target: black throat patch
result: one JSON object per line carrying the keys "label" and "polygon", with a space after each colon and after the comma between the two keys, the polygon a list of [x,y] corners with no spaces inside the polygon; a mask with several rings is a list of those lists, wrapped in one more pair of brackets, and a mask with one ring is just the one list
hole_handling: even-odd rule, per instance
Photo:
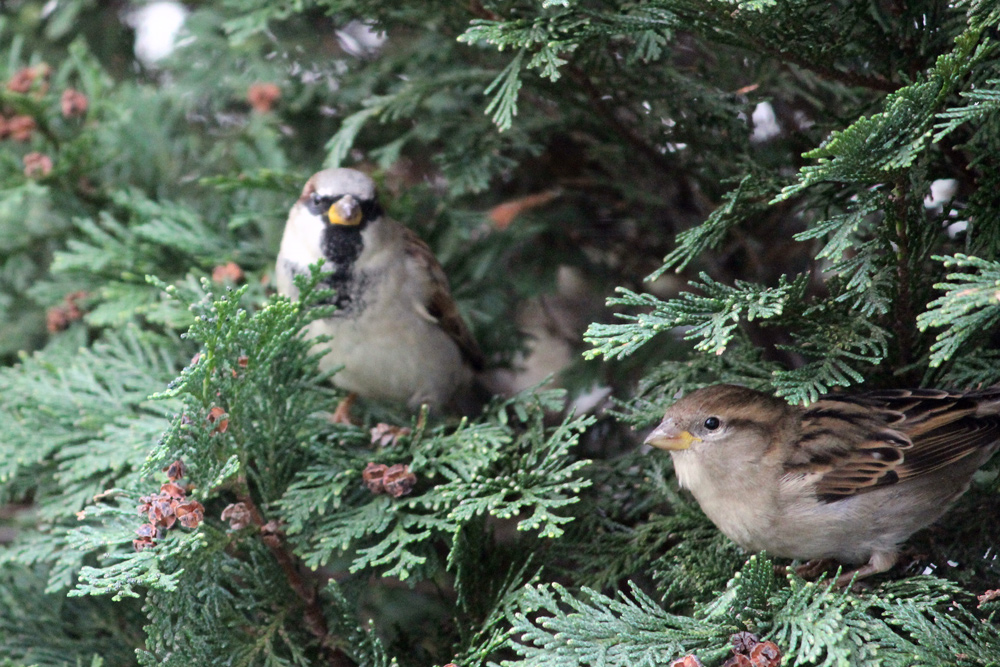
{"label": "black throat patch", "polygon": [[338,308],[335,316],[349,315],[359,304],[366,281],[364,275],[356,275],[355,264],[364,247],[361,231],[367,226],[367,221],[362,221],[361,225],[351,226],[327,224],[322,232],[321,245],[322,252],[328,263],[330,271],[322,281],[323,285],[337,291],[332,303]]}

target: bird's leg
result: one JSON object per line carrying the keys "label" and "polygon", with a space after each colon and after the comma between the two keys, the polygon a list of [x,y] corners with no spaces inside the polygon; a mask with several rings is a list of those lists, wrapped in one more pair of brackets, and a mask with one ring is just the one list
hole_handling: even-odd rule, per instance
{"label": "bird's leg", "polygon": [[837,588],[843,588],[851,584],[852,580],[859,580],[891,569],[897,560],[898,554],[895,552],[874,552],[867,564],[855,570],[843,574],[837,579],[835,584]]}
{"label": "bird's leg", "polygon": [[837,565],[837,561],[833,559],[823,558],[819,558],[810,560],[794,568],[795,573],[800,577],[807,580],[813,580],[829,570],[835,569]]}
{"label": "bird's leg", "polygon": [[342,424],[352,424],[350,417],[350,410],[354,403],[357,397],[357,393],[351,392],[339,403],[330,419],[331,423]]}

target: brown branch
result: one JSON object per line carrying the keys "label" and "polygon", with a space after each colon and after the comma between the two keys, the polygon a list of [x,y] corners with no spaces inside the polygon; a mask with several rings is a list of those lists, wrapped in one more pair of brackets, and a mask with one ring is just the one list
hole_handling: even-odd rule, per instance
{"label": "brown branch", "polygon": [[245,479],[239,478],[237,485],[241,489],[237,494],[237,500],[244,505],[249,512],[253,524],[257,526],[262,540],[285,574],[289,586],[304,604],[304,616],[305,626],[319,642],[325,657],[325,662],[333,667],[355,667],[354,662],[340,649],[335,645],[334,638],[330,636],[325,616],[320,606],[316,589],[306,583],[299,571],[295,558],[286,547],[283,537],[275,521],[265,522],[262,514],[251,497]]}

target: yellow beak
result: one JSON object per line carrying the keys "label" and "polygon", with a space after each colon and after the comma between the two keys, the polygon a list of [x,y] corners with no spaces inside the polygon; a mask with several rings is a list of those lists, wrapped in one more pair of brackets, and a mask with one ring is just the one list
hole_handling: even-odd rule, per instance
{"label": "yellow beak", "polygon": [[694,436],[687,430],[681,430],[672,419],[666,419],[657,426],[645,439],[644,443],[660,449],[677,451],[688,449],[692,443],[701,439]]}
{"label": "yellow beak", "polygon": [[361,206],[357,199],[350,195],[345,195],[336,201],[329,209],[328,214],[330,223],[339,225],[356,226],[361,222],[362,214]]}

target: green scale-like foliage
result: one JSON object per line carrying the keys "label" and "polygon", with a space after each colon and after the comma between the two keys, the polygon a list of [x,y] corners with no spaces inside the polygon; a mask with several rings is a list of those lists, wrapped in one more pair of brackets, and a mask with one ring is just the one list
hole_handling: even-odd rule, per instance
{"label": "green scale-like foliage", "polygon": [[[208,293],[192,307],[193,323],[186,336],[202,350],[166,391],[150,397],[145,413],[159,419],[146,437],[131,431],[129,442],[146,442],[122,467],[131,474],[115,478],[120,487],[100,494],[73,525],[53,524],[49,540],[31,540],[7,554],[8,561],[26,563],[51,560],[54,551],[67,553],[49,578],[49,590],[58,591],[77,580],[69,596],[111,594],[116,600],[145,594],[150,611],[144,663],[209,662],[224,652],[251,664],[309,664],[316,658],[302,624],[299,591],[284,580],[287,572],[261,539],[258,527],[230,532],[218,518],[227,498],[261,507],[266,519],[273,516],[288,536],[287,555],[314,569],[342,563],[357,577],[381,576],[410,582],[436,578],[444,565],[457,571],[456,589],[477,589],[497,571],[464,573],[456,559],[485,547],[484,517],[511,520],[524,541],[551,540],[563,535],[564,508],[577,502],[582,489],[591,483],[580,474],[585,463],[568,455],[591,418],[570,418],[550,428],[543,421],[546,409],[558,405],[559,394],[530,394],[496,406],[492,422],[422,427],[384,451],[373,451],[368,434],[357,427],[335,427],[322,416],[334,399],[301,332],[306,321],[327,315],[330,307],[310,305],[330,295],[314,289],[318,276],[309,285],[302,281],[300,303],[277,297],[253,314],[241,308],[242,288],[215,299]],[[210,517],[196,530],[173,529],[152,548],[134,552],[132,542],[143,519],[134,513],[140,495],[152,493],[163,479],[161,469],[178,457],[190,463],[186,480]],[[367,491],[360,478],[367,461],[408,464],[420,481],[413,496],[397,499]],[[88,495],[48,492],[51,506],[84,505],[100,486],[90,486]],[[91,379],[78,373],[66,376],[67,389],[79,393]],[[331,582],[330,599],[343,606],[349,603]],[[150,350],[136,346],[129,361],[136,364]],[[290,609],[272,619],[266,611],[276,604]],[[97,558],[98,567],[79,563],[87,553]],[[524,568],[523,563],[510,571],[514,585]],[[53,453],[41,452],[34,472]],[[468,543],[471,533],[481,534],[475,545]],[[491,632],[479,639],[492,646]],[[122,442],[106,439],[107,448]],[[212,407],[225,412],[211,417]]]}
{"label": "green scale-like foliage", "polygon": [[[796,241],[824,240],[809,270],[792,276],[780,276],[777,288],[737,281],[733,287],[718,284],[705,274],[693,289],[670,301],[628,290],[609,305],[651,308],[649,314],[621,314],[627,324],[592,324],[586,338],[595,346],[591,354],[614,358],[633,353],[659,332],[685,325],[687,338],[701,339],[694,349],[721,355],[735,338],[738,327],[763,319],[761,325],[783,327],[796,343],[778,343],[776,347],[815,361],[790,369],[771,369],[773,389],[793,402],[810,401],[834,387],[860,384],[885,364],[903,365],[897,372],[916,376],[921,367],[929,372],[952,358],[972,331],[985,332],[994,324],[996,308],[982,310],[985,301],[974,304],[969,290],[961,292],[961,306],[956,283],[933,283],[944,276],[937,251],[962,248],[946,232],[948,221],[935,221],[923,212],[922,199],[929,186],[926,174],[942,142],[966,120],[991,117],[990,92],[956,91],[958,85],[973,86],[982,79],[981,66],[994,54],[994,46],[983,32],[986,25],[973,16],[966,31],[956,37],[953,51],[940,57],[922,77],[885,98],[883,111],[832,134],[820,147],[803,155],[819,162],[802,167],[798,180],[770,201],[771,206],[799,196],[803,208],[823,197],[844,203],[845,212],[819,218],[793,237]],[[704,223],[678,236],[678,247],[665,258],[663,267],[649,277],[654,280],[669,268],[683,269],[693,258],[719,248],[731,228],[760,212],[759,191],[748,187],[748,175]],[[981,221],[965,242],[981,247],[991,239],[993,224]],[[921,332],[935,325],[948,327],[929,348],[914,330],[916,321]],[[827,276],[824,295],[809,289],[807,281],[818,269]],[[974,111],[946,106],[956,92],[973,101]],[[932,289],[952,289],[947,295],[929,303]],[[996,374],[979,375],[977,384],[996,382]],[[984,270],[984,261],[973,258],[967,261]],[[969,274],[953,275],[968,281],[979,279]],[[948,375],[935,374],[939,382],[949,383]]]}
{"label": "green scale-like foliage", "polygon": [[527,587],[521,600],[508,612],[517,640],[514,647],[520,658],[503,662],[505,666],[587,664],[624,665],[662,665],[662,656],[695,652],[714,664],[729,654],[728,635],[749,630],[784,647],[791,664],[849,667],[860,664],[903,665],[994,664],[1000,648],[1000,634],[997,629],[952,606],[956,590],[943,581],[923,577],[888,588],[880,595],[854,595],[792,578],[785,587],[777,585],[770,560],[753,556],[718,597],[698,606],[690,617],[666,613],[654,600],[636,587],[613,598],[586,588],[583,597],[575,597],[559,585]]}
{"label": "green scale-like foliage", "polygon": [[[677,483],[666,454],[641,448],[641,435],[679,394],[719,382],[738,382],[802,404],[826,392],[919,385],[964,389],[1000,383],[1000,95],[999,11],[994,1],[574,0],[393,3],[384,0],[234,1],[191,3],[173,53],[155,63],[134,57],[131,3],[7,2],[0,18],[0,432],[0,665],[551,665],[666,665],[688,653],[715,667],[731,656],[730,634],[747,630],[778,645],[786,666],[1000,665],[996,558],[997,464],[987,464],[943,523],[914,536],[897,569],[845,592],[789,574],[789,563],[747,554],[718,531]],[[323,166],[356,166],[374,175],[387,213],[415,230],[440,258],[460,310],[493,366],[518,363],[550,333],[573,359],[556,383],[496,397],[480,415],[465,419],[360,401],[352,425],[328,420],[342,394],[320,370],[304,326],[331,313],[315,277],[301,281],[301,302],[274,295],[274,262],[288,209],[309,174]],[[188,468],[178,487],[205,515],[134,544],[150,515],[135,510],[158,491],[178,458]],[[406,496],[375,493],[362,482],[367,465],[406,465],[416,481]],[[61,96],[71,89],[86,95],[86,111],[66,113]],[[30,116],[35,129],[15,138],[7,122]],[[31,152],[51,158],[52,171],[26,169]],[[35,77],[25,90],[10,84],[28,69]]]}

